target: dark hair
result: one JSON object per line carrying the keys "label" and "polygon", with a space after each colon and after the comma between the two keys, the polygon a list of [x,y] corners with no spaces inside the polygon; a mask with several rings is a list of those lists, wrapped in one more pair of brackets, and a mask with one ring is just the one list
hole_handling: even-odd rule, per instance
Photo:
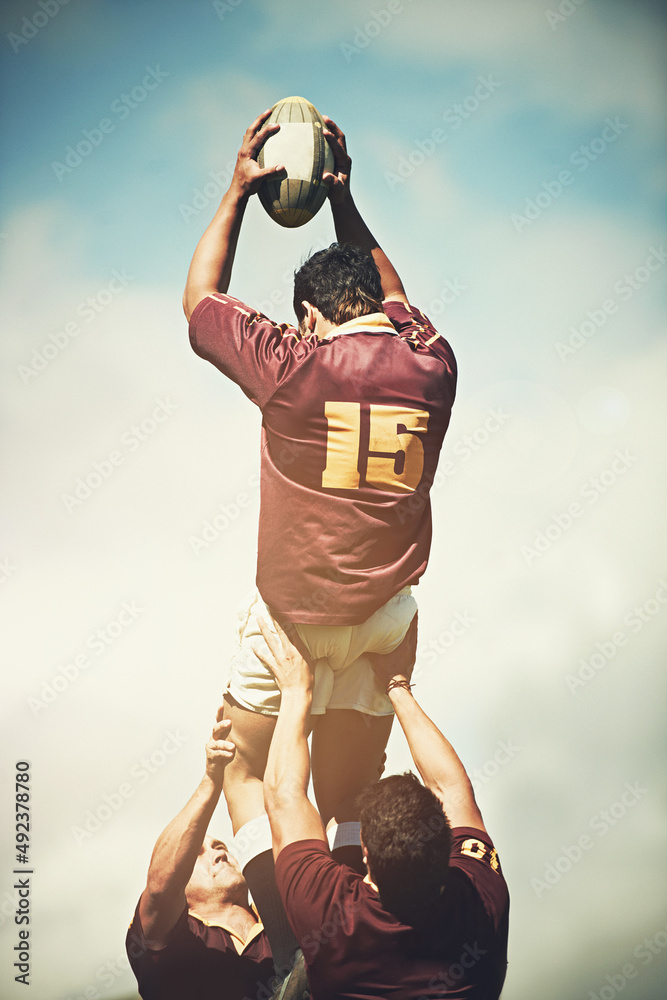
{"label": "dark hair", "polygon": [[378,888],[382,905],[404,923],[418,928],[429,924],[448,873],[452,838],[449,822],[437,797],[411,771],[400,775],[392,775],[369,786],[359,796],[361,835],[368,854],[368,863],[372,878]]}
{"label": "dark hair", "polygon": [[328,248],[315,253],[295,272],[293,304],[298,323],[306,316],[301,302],[306,301],[318,308],[324,318],[337,325],[358,317],[382,310],[382,286],[379,272],[371,253],[353,244],[332,243]]}

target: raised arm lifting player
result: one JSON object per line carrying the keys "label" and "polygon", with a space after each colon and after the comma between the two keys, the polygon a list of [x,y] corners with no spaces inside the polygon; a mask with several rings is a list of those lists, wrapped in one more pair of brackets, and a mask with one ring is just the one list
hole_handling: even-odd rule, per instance
{"label": "raised arm lifting player", "polygon": [[[313,782],[318,806],[326,824],[332,816],[339,824],[355,818],[354,797],[377,773],[394,715],[391,701],[377,683],[366,652],[388,653],[400,643],[417,609],[410,591],[426,568],[431,536],[430,492],[455,393],[456,371],[452,350],[421,312],[409,305],[401,279],[363,221],[349,192],[350,160],[342,131],[328,117],[326,135],[335,155],[335,173],[325,175],[338,243],[308,259],[295,276],[294,306],[300,329],[278,325],[226,293],[246,204],[263,180],[282,168],[259,169],[256,156],[263,143],[279,126],[266,126],[267,111],[246,132],[230,187],[194,254],[183,299],[194,350],[235,381],[262,411],[262,464],[256,595],[241,616],[239,648],[233,661],[224,714],[233,722],[237,754],[225,773],[224,787],[238,847],[248,846],[243,869],[271,936],[271,917],[260,891],[271,855],[267,820],[262,838],[256,818],[263,814],[262,777],[280,700],[275,681],[254,650],[264,643],[256,621],[268,609],[285,624],[292,623],[314,664]],[[273,935],[274,955],[282,952]]]}
{"label": "raised arm lifting player", "polygon": [[390,656],[371,656],[382,684],[386,688],[423,784],[411,773],[382,778],[361,795],[361,840],[367,871],[366,877],[335,861],[329,849],[322,820],[307,796],[309,776],[308,731],[313,688],[311,668],[278,625],[276,633],[263,625],[268,647],[262,653],[281,686],[282,698],[264,779],[265,802],[271,825],[278,886],[289,919],[303,952],[313,1000],[390,1000],[429,1000],[464,997],[468,1000],[498,1000],[506,974],[509,898],[497,854],[478,809],[470,780],[454,749],[413,698],[408,681],[416,648],[416,621],[402,644]]}

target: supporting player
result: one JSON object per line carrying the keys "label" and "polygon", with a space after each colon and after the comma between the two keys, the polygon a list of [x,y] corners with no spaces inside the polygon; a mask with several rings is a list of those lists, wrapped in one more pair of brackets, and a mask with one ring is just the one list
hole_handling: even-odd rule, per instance
{"label": "supporting player", "polygon": [[269,996],[272,990],[287,989],[278,985],[289,969],[278,970],[282,976],[277,977],[267,936],[248,900],[248,888],[238,863],[223,842],[206,834],[222,790],[223,772],[234,756],[235,746],[229,739],[230,721],[224,719],[222,706],[206,748],[206,772],[191,799],[160,835],[152,855],[145,888],[141,896],[126,938],[126,950],[142,997],[179,1000],[192,996],[205,1000],[238,1000],[250,996]]}
{"label": "supporting player", "polygon": [[294,305],[299,327],[280,326],[226,293],[247,200],[279,167],[260,170],[256,158],[263,143],[279,126],[266,126],[267,111],[247,129],[230,186],[193,257],[183,298],[194,350],[235,381],[262,411],[262,466],[256,595],[241,616],[239,649],[234,659],[224,710],[233,723],[237,753],[226,772],[224,789],[246,877],[269,932],[277,962],[292,945],[278,941],[261,887],[272,879],[269,830],[263,812],[262,778],[280,700],[275,681],[257,654],[264,642],[256,620],[269,610],[285,625],[292,624],[314,665],[313,783],[320,814],[338,823],[337,845],[359,834],[343,825],[356,819],[356,792],[376,778],[394,715],[391,701],[377,682],[366,653],[388,653],[401,642],[417,609],[410,590],[426,569],[431,537],[430,491],[455,392],[456,368],[452,350],[421,312],[410,305],[398,274],[360,216],[349,190],[351,162],[341,130],[328,117],[326,136],[335,155],[335,173],[325,175],[338,243],[310,258],[295,275]]}
{"label": "supporting player", "polygon": [[423,784],[411,773],[383,778],[363,793],[361,804],[361,839],[367,871],[366,877],[335,861],[329,849],[321,818],[307,796],[309,761],[307,737],[313,689],[312,670],[278,624],[273,631],[261,623],[267,643],[262,654],[281,688],[282,699],[264,779],[265,804],[271,825],[278,887],[289,919],[304,954],[313,1000],[360,1000],[398,995],[405,1000],[470,996],[498,1000],[506,974],[509,898],[498,857],[477,805],[470,780],[454,749],[412,697],[409,681],[416,645],[416,625],[393,654],[371,658],[391,701]]}

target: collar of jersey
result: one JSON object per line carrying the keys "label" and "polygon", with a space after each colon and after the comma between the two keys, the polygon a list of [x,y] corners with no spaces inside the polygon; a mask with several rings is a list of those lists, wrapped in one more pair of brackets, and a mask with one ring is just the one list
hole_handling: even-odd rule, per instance
{"label": "collar of jersey", "polygon": [[379,896],[379,890],[376,884],[372,880],[368,872],[363,879],[363,882],[375,891]]}
{"label": "collar of jersey", "polygon": [[359,332],[379,332],[397,335],[397,331],[386,314],[382,312],[377,312],[359,317],[346,322],[332,329],[323,339],[328,340],[332,339],[336,336]]}
{"label": "collar of jersey", "polygon": [[240,955],[249,943],[257,937],[265,929],[253,904],[253,909],[258,918],[257,922],[250,932],[245,940],[233,929],[222,922],[210,921],[200,915],[195,911],[191,909],[188,910],[189,915],[193,917],[201,923],[208,927],[219,927],[227,932],[231,937],[236,950]]}

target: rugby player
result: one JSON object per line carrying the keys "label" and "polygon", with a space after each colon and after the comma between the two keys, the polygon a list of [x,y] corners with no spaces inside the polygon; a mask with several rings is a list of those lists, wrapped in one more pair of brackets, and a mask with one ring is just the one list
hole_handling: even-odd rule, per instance
{"label": "rugby player", "polygon": [[187,997],[215,1000],[223,995],[229,1000],[255,996],[260,985],[267,997],[278,984],[268,938],[248,900],[248,889],[239,865],[223,842],[207,835],[208,826],[221,794],[224,769],[234,757],[234,744],[228,739],[231,723],[224,718],[221,706],[206,751],[205,774],[191,799],[160,835],[152,855],[147,880],[127,934],[126,949],[142,997],[151,1000],[182,1000]]}
{"label": "rugby player", "polygon": [[[376,778],[393,719],[393,704],[376,680],[367,653],[387,654],[401,642],[417,610],[411,589],[426,569],[431,537],[430,492],[455,393],[456,367],[451,348],[419,310],[410,305],[398,274],[364,222],[350,193],[350,160],[342,130],[328,117],[325,135],[336,157],[334,172],[324,174],[338,243],[313,255],[295,274],[294,306],[299,326],[279,325],[226,293],[247,201],[265,179],[281,171],[280,166],[260,169],[256,159],[263,142],[280,127],[266,124],[266,111],[246,131],[229,190],[194,252],[183,299],[193,349],[239,385],[262,412],[262,462],[256,593],[241,613],[238,646],[225,699],[225,714],[233,723],[237,753],[225,773],[224,788],[243,870],[267,928],[272,920],[261,886],[271,880],[270,832],[263,811],[262,777],[280,702],[279,688],[259,655],[264,642],[257,620],[269,610],[285,625],[292,625],[314,665],[313,785],[323,822],[336,821],[335,844],[342,846],[358,837],[355,800],[360,789]],[[270,932],[274,954],[282,960],[283,948]]]}
{"label": "rugby player", "polygon": [[416,621],[397,650],[387,656],[370,655],[379,679],[388,693],[423,784],[411,773],[386,777],[371,785],[361,796],[361,841],[366,867],[366,877],[337,862],[331,854],[322,820],[307,795],[309,776],[308,732],[313,685],[311,668],[281,628],[259,622],[267,642],[262,654],[281,688],[282,698],[264,778],[265,803],[271,826],[278,888],[304,957],[313,1000],[368,1000],[396,996],[404,1000],[456,997],[471,1000],[498,1000],[506,975],[509,897],[497,854],[476,802],[471,782],[454,749],[414,699],[409,682],[416,646]]}
{"label": "rugby player", "polygon": [[193,996],[200,1000],[249,1000],[306,1000],[310,993],[303,956],[300,950],[283,968],[274,964],[268,937],[254,907],[249,904],[248,888],[239,865],[224,843],[206,832],[220,797],[224,772],[236,750],[230,739],[230,723],[220,706],[206,752],[205,775],[188,803],[160,835],[153,851],[146,883],[126,937],[126,951],[137,982],[140,996],[146,1000],[184,1000]]}

